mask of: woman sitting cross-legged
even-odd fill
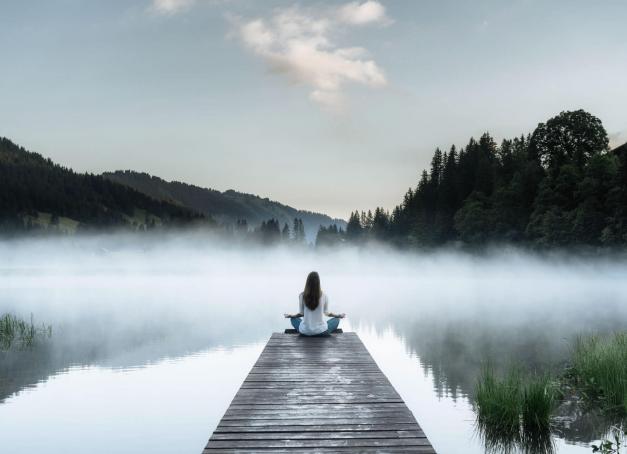
[[[338,326],[341,318],[345,318],[345,314],[334,314],[328,311],[328,296],[322,292],[318,273],[314,271],[308,274],[304,290],[299,296],[299,313],[295,314],[284,314],[286,318],[290,318],[293,326],[299,333],[308,336],[326,335],[332,333]],[[325,322],[323,318],[323,314],[331,318]]]

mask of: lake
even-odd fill
[[[562,370],[576,335],[627,330],[627,259],[560,254],[536,255],[505,247],[473,256],[453,250],[410,254],[383,249],[322,251],[284,248],[276,249],[226,245],[201,235],[147,237],[107,235],[98,237],[27,240],[0,243],[0,313],[9,312],[53,326],[52,338],[39,341],[31,351],[0,352],[0,438],[3,452],[24,453],[40,450],[50,453],[89,452],[199,453],[271,334],[289,326],[282,313],[297,311],[297,298],[309,270],[318,270],[333,311],[348,313],[340,327],[358,333],[373,357],[411,409],[438,453],[481,453],[486,450],[476,428],[471,396],[477,378],[486,362],[501,370],[520,363],[529,371]],[[590,443],[605,434],[611,422],[594,413],[584,414],[566,402],[558,409],[553,428],[556,453],[591,453]]]

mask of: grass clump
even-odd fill
[[[50,326],[41,325],[39,327],[35,325],[32,314],[29,321],[23,320],[12,314],[7,313],[0,316],[0,350],[8,350],[14,346],[22,349],[31,348],[39,337],[50,337],[52,332]]]
[[[595,336],[579,337],[574,344],[569,367],[566,374],[554,381],[549,375],[527,375],[518,368],[511,369],[509,373],[499,378],[490,367],[485,368],[478,381],[475,390],[475,406],[478,428],[489,452],[507,452],[518,451],[534,453],[546,453],[554,451],[551,435],[551,417],[560,402],[563,393],[573,389],[576,394],[582,394],[593,408],[599,408],[621,418],[627,415],[627,331],[604,337]],[[624,445],[624,432],[620,429],[621,437],[605,440],[600,445],[594,446],[595,452],[608,453],[621,453],[619,439]]]
[[[601,338],[597,336],[582,337],[578,338],[573,349],[571,373],[580,386],[594,399],[598,399],[605,410],[627,413],[627,333],[622,332],[606,338]]]
[[[502,378],[497,377],[491,368],[485,368],[477,383],[475,391],[475,404],[477,411],[477,422],[488,451],[510,452],[515,446],[526,452],[552,452],[550,433],[550,425],[551,415],[557,404],[557,397],[554,385],[548,376],[527,375],[517,368],[513,368]]]
[[[490,431],[497,431],[503,434],[510,435],[519,433],[520,423],[521,398],[520,385],[520,376],[516,371],[512,370],[505,379],[498,379],[491,368],[486,368],[483,372],[477,384],[475,393],[478,412],[478,422],[480,426]]]
[[[534,430],[546,430],[550,429],[550,421],[551,415],[557,404],[557,393],[553,383],[548,375],[535,376],[524,384],[522,391],[521,411],[523,428],[525,431]]]

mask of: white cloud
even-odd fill
[[[152,9],[158,13],[163,14],[174,14],[187,9],[191,7],[195,2],[195,0],[152,0]]]
[[[276,11],[274,15],[268,19],[258,18],[246,21],[235,21],[235,31],[246,47],[264,60],[272,71],[286,76],[293,83],[311,87],[310,99],[325,108],[337,111],[345,105],[342,89],[346,84],[355,83],[370,87],[381,87],[387,84],[386,78],[381,68],[368,56],[368,52],[360,47],[339,47],[333,43],[332,36],[339,27],[347,25],[363,25],[383,20],[386,12],[378,2],[370,1],[360,4],[355,2],[345,5],[338,10],[329,11],[325,14],[315,14],[295,6],[290,8]],[[380,10],[372,5],[379,5]]]
[[[386,16],[385,11],[385,7],[377,1],[369,0],[362,3],[355,1],[349,3],[343,6],[339,9],[339,17],[342,22],[353,25],[364,25],[376,23],[387,24],[391,22]]]

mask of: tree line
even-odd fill
[[[294,218],[291,229],[288,223],[284,223],[283,227],[280,226],[280,222],[276,219],[273,218],[266,221],[262,221],[261,225],[252,231],[252,234],[258,238],[263,244],[276,244],[280,242],[303,245],[306,241],[303,221],[299,218]]]
[[[60,217],[67,217],[78,222],[78,230],[114,228],[150,229],[155,227],[157,222],[162,226],[178,227],[194,224],[213,225],[212,220],[192,210],[162,201],[156,200],[128,187],[110,181],[98,175],[77,173],[68,168],[58,165],[36,153],[28,151],[5,138],[0,138],[0,231],[9,234],[37,229],[40,224],[33,222],[38,220],[41,212],[50,214],[50,227],[58,223]]]
[[[302,210],[303,217],[297,215],[290,224],[285,223],[281,226],[278,216],[259,222],[260,207],[247,202],[257,202],[280,215],[292,208],[255,196],[227,191],[223,194],[216,191],[193,187],[179,183],[168,183],[150,175],[131,172],[101,175],[75,173],[72,169],[59,165],[37,153],[28,151],[6,138],[0,138],[0,236],[69,233],[93,230],[121,229],[138,232],[167,229],[175,227],[200,228],[223,236],[227,239],[234,236],[267,244],[282,242],[293,244],[306,244],[305,222],[308,218],[324,216]],[[186,205],[183,201],[196,200],[195,207],[201,202],[210,204],[216,201],[206,195],[220,195],[218,208],[225,209],[224,205],[230,205],[233,210],[244,205],[255,213],[255,226],[250,225],[251,219],[241,216],[232,225],[229,221],[219,226],[209,214]],[[113,176],[133,178],[143,184],[130,185],[126,180],[117,181]],[[162,190],[166,197],[157,196]]]
[[[318,246],[333,246],[343,243],[364,243],[375,239],[402,247],[428,247],[459,243],[474,245],[501,242],[541,247],[594,246],[623,246],[627,244],[627,144],[610,151],[607,133],[599,119],[584,110],[563,112],[538,126],[531,134],[504,140],[498,145],[488,132],[476,140],[472,137],[464,147],[445,150],[435,149],[429,169],[423,171],[415,187],[409,188],[402,200],[391,212],[379,207],[372,211],[351,213],[345,230],[336,225],[320,226],[316,240]],[[49,225],[54,227],[62,216],[76,221],[80,230],[86,229],[120,227],[148,230],[158,227],[199,225],[216,226],[211,218],[176,204],[152,198],[129,187],[92,174],[79,174],[18,146],[7,139],[0,137],[0,232],[38,229],[37,217],[42,213],[50,213]],[[267,244],[282,242],[305,244],[303,220],[296,217],[291,226],[272,218],[251,229],[245,220],[239,220],[233,230]]]
[[[488,132],[476,140],[472,137],[463,148],[452,147],[445,151],[436,148],[429,169],[423,171],[416,186],[408,189],[401,203],[390,212],[378,207],[374,212],[351,212],[346,230],[321,228],[319,234],[322,244],[327,245],[342,242],[356,243],[372,240],[384,241],[400,246],[418,246],[427,247],[455,243],[478,245],[497,242],[543,247],[627,245],[627,144],[610,151],[607,133],[599,119],[584,110],[562,112],[539,126],[530,134],[504,140],[498,145]]]

